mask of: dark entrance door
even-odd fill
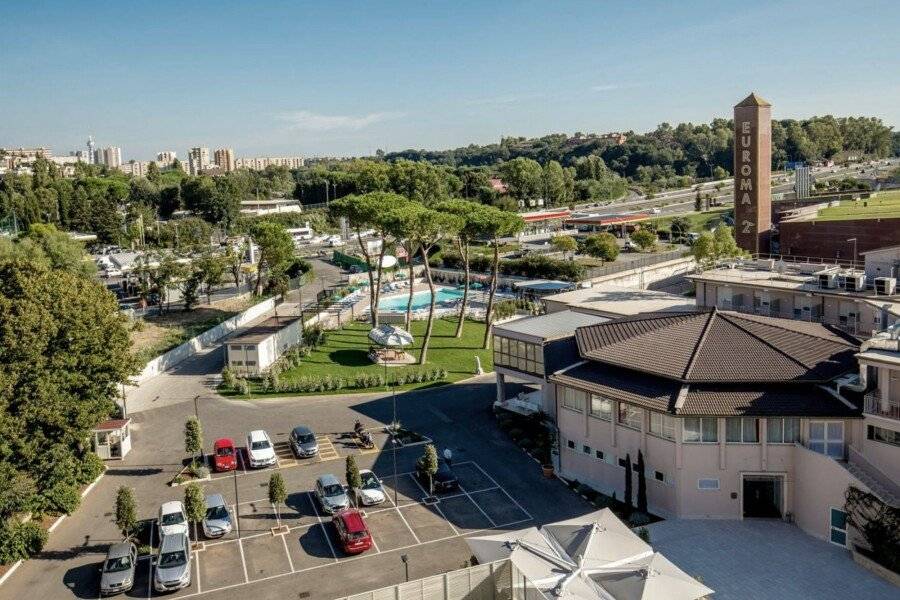
[[[744,476],[743,485],[743,517],[748,518],[781,518],[782,494],[780,477],[764,476]]]

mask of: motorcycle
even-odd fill
[[[358,443],[362,448],[366,449],[370,449],[374,448],[374,441],[370,432],[362,431],[358,436]]]

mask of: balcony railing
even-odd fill
[[[874,390],[865,395],[864,400],[864,413],[882,417],[900,420],[900,405],[894,404],[888,404],[886,405],[882,403],[881,395],[879,390]]]

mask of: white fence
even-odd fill
[[[217,325],[169,351],[149,361],[140,374],[131,380],[138,384],[154,376],[171,368],[186,359],[196,354],[204,347],[216,342],[225,336],[273,309],[275,305],[275,299],[271,298],[257,304]]]

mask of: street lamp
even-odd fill
[[[852,242],[853,244],[853,265],[855,268],[857,261],[858,258],[857,253],[857,239],[856,237],[845,240],[849,243]]]
[[[406,582],[409,582],[409,562],[408,555],[406,554],[402,554],[400,558],[404,565],[405,569],[405,576]]]

